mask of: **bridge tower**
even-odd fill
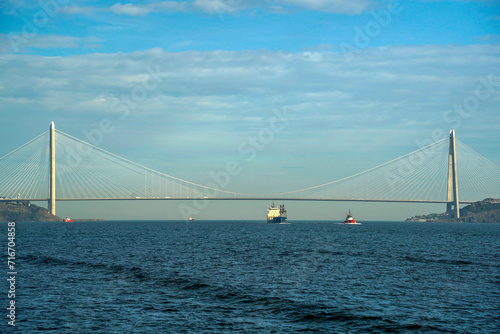
[[[55,127],[54,122],[51,122],[50,127],[49,150],[49,187],[48,206],[48,210],[51,214],[56,215],[56,206],[55,183]]]
[[[454,129],[450,131],[448,163],[448,172],[447,195],[447,213],[451,214],[455,218],[459,218],[460,216],[459,201],[458,192],[457,171],[456,154],[455,133]]]

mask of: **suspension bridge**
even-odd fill
[[[396,202],[423,203],[444,203],[451,216],[460,217],[459,204],[466,204],[487,198],[500,198],[500,167],[456,138],[454,130],[450,131],[450,136],[395,159],[354,175],[302,189],[272,194],[255,194],[230,191],[215,183],[201,185],[157,171],[114,154],[56,129],[53,122],[48,130],[0,158],[0,201],[48,201],[48,211],[56,215],[56,201],[134,200],[264,200],[331,201]]]

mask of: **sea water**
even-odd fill
[[[50,332],[57,333],[375,333],[385,332],[406,333],[500,333],[500,224],[471,224],[368,222],[353,226],[330,222],[302,221],[276,225],[258,221],[108,221],[64,223],[16,223],[16,331],[26,333]],[[4,286],[3,308],[6,315],[8,285]],[[1,332],[8,332],[7,317],[2,316]]]

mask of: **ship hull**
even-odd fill
[[[281,223],[285,223],[287,219],[287,217],[274,217],[273,219],[269,220],[267,220],[267,223],[277,223],[277,224]]]

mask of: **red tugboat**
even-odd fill
[[[62,220],[65,222],[74,222],[69,216],[65,216],[67,217]]]
[[[343,223],[344,224],[359,224],[361,223],[357,223],[354,217],[352,216],[351,211],[349,208],[349,212]]]

